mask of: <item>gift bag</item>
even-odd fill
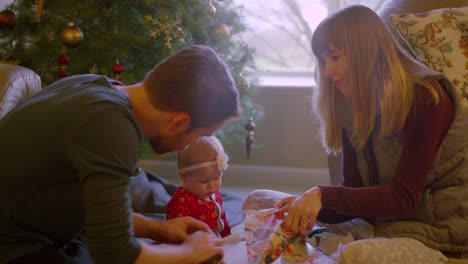
[[[282,225],[282,220],[278,219],[274,213],[275,208],[269,208],[271,209],[255,210],[249,210],[245,211],[245,235],[248,264],[268,264],[273,262],[279,258],[282,254],[292,263],[300,263],[306,261],[308,256],[307,247],[304,240],[300,235],[296,235],[290,230]]]

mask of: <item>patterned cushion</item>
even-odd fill
[[[355,241],[344,246],[332,257],[337,258],[337,263],[342,264],[352,264],[356,263],[365,264],[373,264],[377,263],[382,264],[391,264],[395,263],[402,264],[427,263],[436,264],[447,264],[447,258],[439,251],[430,248],[415,239],[409,238],[374,238]]]
[[[461,92],[463,105],[468,106],[468,7],[463,7],[459,8],[450,8],[438,9],[423,13],[396,15],[389,16],[391,24],[408,45],[415,57],[433,69],[444,73]]]

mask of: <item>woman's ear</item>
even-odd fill
[[[186,113],[182,112],[176,112],[178,113],[173,113],[168,122],[168,126],[171,133],[174,135],[182,134],[189,130],[191,126],[191,120],[190,116]]]

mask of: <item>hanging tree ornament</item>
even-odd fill
[[[95,64],[94,63],[91,67],[90,69],[89,67],[89,73],[94,74],[96,74],[98,71],[97,65]]]
[[[250,157],[251,150],[254,139],[255,132],[254,134],[254,132],[256,125],[253,121],[253,117],[249,117],[247,124],[246,123],[245,128],[247,131],[246,139],[245,141],[246,145],[246,149],[247,159],[251,158]]]
[[[212,4],[212,0],[210,0],[208,6],[208,10],[207,8],[208,13],[210,16],[214,16],[215,15],[217,10],[216,11],[216,7]]]
[[[7,9],[0,12],[0,28],[5,28],[12,29],[16,24],[16,17],[15,13],[10,10],[12,9]]]
[[[239,82],[238,86],[245,92],[250,92],[251,88],[251,84],[246,78],[241,76]]]
[[[63,54],[62,55],[61,54],[57,60],[60,63],[58,64],[64,65],[68,65],[69,61],[69,57]]]
[[[60,66],[59,76],[62,78],[68,76],[68,69],[69,57],[67,57],[67,56],[63,54],[59,56],[57,60],[59,62]]]
[[[113,64],[112,69],[115,75],[114,78],[118,80],[120,80],[120,74],[124,69],[125,68],[121,65],[119,59],[118,61],[117,59],[115,64]]]
[[[230,27],[223,23],[218,23],[217,25],[212,28],[211,33],[212,36],[217,40],[221,41],[225,41],[229,39],[231,35]]]
[[[42,14],[43,7],[45,0],[38,0],[37,11],[37,22],[40,23]]]
[[[83,39],[83,33],[79,27],[75,25],[74,24],[73,22],[69,22],[68,26],[62,31],[60,36],[60,40],[63,45],[67,47],[72,48],[78,47],[81,43]]]
[[[165,46],[170,49],[172,49],[175,41],[182,43],[186,40],[184,40],[186,34],[181,26],[182,21],[181,19],[177,19],[173,21],[163,22],[154,18],[152,15],[145,16],[145,20],[153,24],[156,28],[149,30],[149,34],[153,39],[163,34],[165,41]]]

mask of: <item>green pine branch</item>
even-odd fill
[[[245,115],[237,121],[226,125],[218,134],[224,144],[243,144],[246,132],[244,126],[250,115],[257,121],[262,118],[262,108],[251,101],[258,81],[254,78],[255,65],[253,57],[255,51],[236,37],[247,29],[240,9],[234,5],[232,0],[212,1],[217,10],[214,16],[207,14],[208,0],[179,0],[175,1],[151,0],[83,0],[77,1],[49,0],[45,1],[40,23],[37,19],[37,5],[32,0],[17,0],[9,7],[16,15],[16,25],[12,30],[0,29],[0,60],[4,63],[16,63],[32,69],[40,75],[45,85],[49,84],[59,78],[60,64],[56,61],[62,53],[70,58],[67,70],[70,75],[89,73],[95,64],[98,73],[113,77],[112,66],[118,59],[125,69],[120,76],[123,82],[129,84],[142,80],[145,73],[160,61],[182,47],[194,44],[203,44],[214,48],[227,63],[239,88]],[[60,41],[60,34],[71,21],[82,30],[84,38],[77,48],[66,48]],[[229,26],[231,35],[228,39],[217,36],[211,30],[222,22]],[[178,27],[164,27],[177,22]],[[150,32],[160,32],[153,37]]]

